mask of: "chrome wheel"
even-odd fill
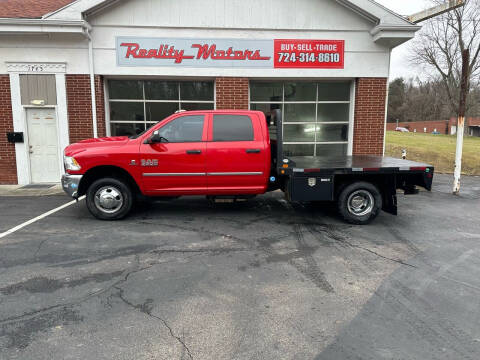
[[[120,190],[113,186],[104,186],[97,190],[94,197],[94,202],[97,209],[103,212],[111,214],[116,212],[122,207],[124,200]]]
[[[372,212],[374,205],[374,199],[372,195],[369,191],[363,190],[359,190],[352,192],[349,196],[347,201],[347,205],[348,211],[352,214],[356,216],[363,216],[367,215]]]

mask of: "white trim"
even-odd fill
[[[104,92],[104,99],[105,119],[105,128],[106,132],[105,133],[107,137],[111,136],[110,123],[110,111],[109,100],[109,96],[108,83],[107,85],[108,80],[104,76],[103,80]]]
[[[17,25],[39,25],[46,26],[44,25],[67,26],[81,26],[86,27],[89,25],[83,20],[79,20],[57,19],[52,19],[46,20],[48,19],[26,18],[0,18],[0,24]]]
[[[251,96],[251,91],[250,87],[251,81],[248,77],[248,96],[247,94],[248,98],[248,110],[251,110],[251,104],[252,104],[250,96]],[[268,124],[267,126],[267,131],[268,129]]]
[[[355,100],[356,84],[356,80],[354,79],[353,78],[351,86],[350,101],[350,110],[349,129],[348,142],[347,155],[352,157],[353,153],[354,130],[355,128]]]
[[[18,73],[10,73],[11,98],[12,106],[13,127],[15,132],[24,132],[24,143],[15,143],[16,164],[18,184],[25,185],[30,183],[30,167],[27,153],[28,135],[25,123],[25,112],[22,106],[21,101],[20,78]]]
[[[83,33],[85,28],[89,26],[82,20],[70,20],[60,19],[56,20],[11,18],[0,18],[0,33],[7,34],[20,34],[43,33],[75,33],[79,34]]]
[[[383,153],[382,151],[383,156],[385,156],[386,146],[386,132],[387,128],[388,112],[389,94],[390,74],[391,60],[391,56],[392,50],[390,50],[389,55],[389,72],[387,78],[386,98],[385,111],[384,131],[383,136]]]
[[[38,108],[55,109],[56,107],[56,105],[46,105],[42,106],[34,105],[23,105],[21,106],[25,109],[34,108]]]
[[[44,62],[37,63],[33,62],[6,62],[7,70],[8,73],[17,72],[15,73],[34,74],[47,74],[66,73],[66,63]]]
[[[93,130],[93,137],[96,138],[98,137],[97,112],[96,103],[95,75],[94,65],[93,44],[92,39],[90,35],[88,28],[86,34],[88,41],[88,47],[89,69],[90,84],[91,100],[92,124]]]
[[[68,111],[67,106],[66,83],[65,74],[59,73],[55,75],[56,82],[57,104],[57,132],[59,139],[58,143],[59,149],[59,158],[60,174],[64,174],[63,159],[63,152],[65,148],[69,145],[69,130]]]
[[[421,29],[422,27],[423,26],[413,25],[400,25],[392,24],[394,25],[384,24],[379,24],[370,31],[370,34],[374,37],[378,35],[383,32],[390,31],[411,32],[415,32]]]
[[[217,95],[216,86],[217,80],[216,76],[213,80],[214,92],[214,105],[213,109],[216,110],[217,108]]]

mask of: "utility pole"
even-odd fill
[[[462,164],[463,144],[465,120],[466,106],[469,86],[470,72],[470,52],[468,48],[462,52],[462,77],[460,93],[459,110],[457,125],[457,134],[456,153],[455,162],[454,179],[453,194],[458,195],[460,191],[460,183]]]
[[[453,194],[458,195],[460,191],[460,184],[462,164],[463,146],[465,121],[467,97],[469,92],[471,71],[470,66],[470,52],[469,48],[465,49],[461,39],[462,57],[462,71],[460,89],[460,95],[458,113],[456,150],[454,176]],[[408,20],[415,24],[427,20],[465,5],[466,0],[449,0],[444,3],[407,17]]]
[[[409,16],[406,18],[411,22],[416,24],[429,19],[437,16],[454,9],[465,5],[465,0],[449,0],[442,4],[431,8]]]

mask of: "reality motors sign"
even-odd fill
[[[226,39],[197,39],[117,37],[116,42],[117,62],[118,66],[138,66],[203,67],[226,68],[234,67],[245,68],[306,68],[329,69],[344,69],[344,40],[311,40],[289,39],[261,40]]]

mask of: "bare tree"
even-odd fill
[[[457,130],[457,149],[455,167],[454,194],[458,194],[460,190],[460,180],[462,151],[465,115],[469,105],[472,101],[470,93],[471,83],[478,80],[480,69],[480,0],[465,0],[465,5],[429,20],[417,40],[414,49],[415,53],[413,61],[426,64],[433,72],[440,76],[447,95],[452,112],[458,115]],[[445,1],[436,0],[431,2],[438,4]]]

